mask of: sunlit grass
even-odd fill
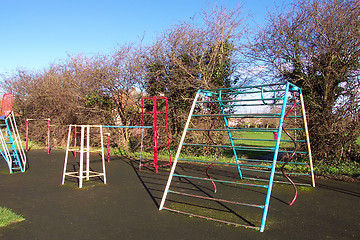
[[[26,219],[19,215],[18,215],[11,210],[7,208],[3,207],[0,207],[0,227],[3,227],[13,223],[20,222],[25,220]]]
[[[232,134],[233,139],[234,138],[241,138],[246,140],[236,140],[233,142],[237,145],[251,146],[268,147],[275,147],[276,143],[273,132],[254,132],[251,131],[247,132],[237,132]],[[290,138],[284,133],[282,133],[281,138],[281,140],[290,140]],[[281,142],[282,147],[287,147],[291,146],[291,143],[285,142]]]

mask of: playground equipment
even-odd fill
[[[126,126],[108,125],[104,125],[101,127],[106,128],[112,128],[117,129],[115,128],[130,129],[141,129],[142,132],[143,133],[144,129],[150,129],[153,127],[151,126]],[[107,162],[110,162],[110,133],[107,133],[107,153],[108,155]],[[141,147],[142,149],[143,139],[143,134],[142,134],[141,135]],[[140,162],[141,160],[141,155],[140,157]]]
[[[50,118],[45,118],[47,119],[26,119],[26,152],[28,151],[28,147],[29,133],[29,122],[32,121],[47,121],[47,153],[50,154],[50,120],[51,122]]]
[[[159,149],[166,147],[168,150],[169,159],[169,163],[164,165],[171,165],[171,157],[169,136],[168,125],[168,102],[167,97],[160,97],[155,96],[151,97],[142,97],[142,126],[149,125],[152,123],[152,133],[153,145],[149,146],[143,146],[143,140],[144,130],[143,128],[141,133],[142,137],[141,152],[140,158],[139,169],[140,171],[142,166],[151,166],[155,168],[155,172],[157,173],[160,166],[158,160],[158,153]],[[153,163],[147,164],[142,163],[142,152],[144,147],[149,147],[153,148],[153,157],[154,155]],[[151,111],[146,111],[149,107],[152,108]]]
[[[77,144],[77,128],[78,127],[74,126],[74,132],[73,147],[74,145],[73,149],[75,150],[73,152],[75,159],[77,154],[76,148]],[[107,149],[108,156],[107,157],[107,162],[111,161],[110,160],[110,133],[107,133],[106,135],[108,140]]]
[[[70,125],[69,128],[65,159],[62,180],[62,186],[65,182],[66,176],[76,178],[80,181],[78,181],[79,188],[82,188],[83,184],[83,179],[88,180],[93,177],[99,178],[103,177],[103,183],[106,184],[106,177],[105,164],[103,140],[103,127],[99,125]],[[76,151],[80,153],[78,170],[72,171],[68,171],[68,166],[69,152],[73,152],[71,151]],[[90,168],[90,153],[96,153],[96,152],[101,154],[101,171],[95,171]],[[98,129],[100,136],[100,149],[95,149],[90,146],[90,141],[91,129]],[[75,140],[71,138],[73,129],[74,127],[79,127],[81,132],[80,141],[80,149],[76,148],[70,148],[71,142]],[[76,169],[76,164],[72,165],[72,169]],[[85,134],[86,136],[86,144],[85,141]],[[86,153],[86,157],[84,156]]]
[[[83,179],[89,180],[90,177],[103,177],[104,184],[106,182],[103,137],[103,128],[114,128],[141,129],[141,148],[139,170],[141,170],[141,166],[150,166],[154,167],[157,173],[160,165],[158,163],[158,150],[163,147],[167,147],[169,154],[169,165],[171,165],[171,158],[168,126],[167,97],[144,97],[142,100],[142,126],[125,126],[103,125],[70,125],[69,128],[66,152],[64,166],[62,181],[62,184],[64,184],[66,176],[80,179],[79,180],[79,188],[81,188],[83,184]],[[154,158],[153,163],[149,164],[143,164],[142,159],[144,130],[152,129],[152,136],[153,144],[151,147],[153,148]],[[98,172],[90,171],[90,152],[101,152],[102,158],[102,172]],[[90,150],[90,128],[99,128],[101,143],[101,150]],[[67,171],[68,166],[69,152],[73,152],[75,158],[78,151],[80,154],[79,171]],[[80,150],[77,146],[77,128],[80,127],[81,129]],[[110,133],[107,134],[108,142],[108,156],[107,161],[110,162]],[[152,111],[148,112],[144,110],[149,104],[144,102],[149,100],[152,107]],[[86,136],[86,147],[84,147],[85,129],[87,129]],[[160,105],[166,110],[160,111],[158,110]],[[151,119],[146,118],[147,114],[151,114]],[[152,126],[145,126],[145,124],[149,124],[152,120]],[[84,155],[86,152],[86,162],[84,162]],[[77,168],[74,164],[72,168]],[[164,143],[164,138],[167,141]],[[166,139],[164,137],[166,132]],[[163,101],[160,104],[159,101]],[[85,171],[84,168],[84,163],[85,165]]]
[[[296,185],[315,186],[310,144],[307,126],[305,109],[301,89],[289,82],[281,84],[261,85],[236,88],[227,88],[206,90],[202,89],[198,91],[193,102],[177,151],[173,165],[164,191],[159,210],[167,210],[175,212],[228,224],[264,231],[274,182],[278,183],[291,184],[294,188],[295,193],[290,205],[296,200],[297,194]],[[217,156],[208,161],[184,156],[181,152],[199,151],[206,148]],[[305,168],[308,173],[287,172],[287,165]],[[219,161],[221,153],[231,154],[233,158],[232,162]],[[215,210],[230,213],[231,217],[215,217],[211,215]],[[264,125],[270,121],[274,122],[272,127],[262,127],[257,125]],[[221,189],[226,190],[231,187],[230,195],[222,194]],[[174,203],[187,203],[185,210]],[[195,206],[201,210],[192,211]],[[202,214],[211,211],[210,215]],[[212,166],[217,165],[217,170]],[[187,184],[183,188],[181,184]],[[201,206],[200,201],[205,202]]]
[[[14,171],[18,171],[25,172],[26,168],[27,159],[23,148],[13,112],[12,113],[13,97],[13,93],[8,93],[3,95],[1,110],[0,121],[0,140],[2,148],[0,150],[1,154],[6,161],[7,162],[10,173],[13,173]]]
[[[104,184],[106,184],[105,160],[104,153],[104,147],[103,140],[104,136],[103,132],[103,128],[124,128],[133,129],[137,128],[142,129],[151,129],[153,126],[123,126],[101,125],[69,125],[68,137],[65,158],[63,174],[62,180],[62,184],[64,184],[66,176],[77,178],[79,179],[79,188],[82,188],[83,183],[83,179],[87,180],[91,177],[103,177]],[[101,152],[102,170],[101,172],[97,172],[90,170],[90,153]],[[68,162],[70,152],[73,152],[75,159],[77,151],[80,155],[79,160],[79,171],[68,171]],[[92,135],[94,140],[95,136],[100,136],[100,146],[96,149],[91,147],[91,135]],[[108,156],[107,160],[109,163],[110,151],[110,133],[107,134],[108,140],[107,148],[108,150]],[[80,146],[77,146],[77,128],[80,128]],[[91,128],[98,128],[100,132],[94,133],[96,132],[91,133]],[[86,145],[85,142],[85,128],[86,130]],[[84,154],[86,154],[86,161],[84,161]],[[75,165],[73,165],[73,169],[77,167]]]

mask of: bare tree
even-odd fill
[[[97,79],[100,83],[98,91],[111,99],[113,106],[112,110],[113,124],[118,125],[141,125],[141,98],[143,95],[141,91],[141,83],[144,78],[144,60],[141,45],[137,46],[133,44],[120,46],[117,50],[110,54],[97,59],[98,66],[102,66]],[[130,137],[130,129],[121,129],[116,131],[121,133],[120,144],[126,150],[129,145]]]
[[[9,92],[13,92],[15,97],[14,111],[21,113],[20,118],[19,125],[23,128],[26,118],[36,119],[51,118],[52,125],[57,126],[52,128],[52,138],[56,144],[61,145],[65,144],[66,138],[66,125],[71,124],[110,124],[114,123],[112,112],[113,103],[111,98],[104,94],[102,86],[103,78],[108,74],[99,60],[99,56],[89,58],[79,55],[70,57],[67,61],[62,64],[54,64],[44,71],[35,73],[23,70],[18,70],[15,74],[3,78],[2,80],[4,89]],[[37,122],[32,123],[33,129],[33,133],[32,140],[40,140],[44,134],[36,130]]]

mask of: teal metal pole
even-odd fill
[[[276,143],[275,149],[272,166],[270,175],[269,184],[266,197],[264,210],[260,228],[260,232],[263,232],[265,228],[266,220],[269,207],[270,200],[272,189],[275,172],[276,164],[279,151],[281,136],[283,123],[286,110],[286,105],[289,89],[289,82],[288,84],[287,82],[284,96],[283,103],[280,120],[278,130],[278,135]]]
[[[240,178],[241,179],[243,178],[241,170],[239,163],[237,153],[234,144],[231,132],[229,129],[228,121],[226,116],[224,115],[223,117],[227,130],[230,141],[232,148],[235,159],[237,166]],[[224,108],[222,103],[221,100],[222,96],[221,91],[220,89],[218,99],[220,101],[219,103],[221,108],[222,114],[225,114]]]
[[[10,144],[13,152],[13,156],[16,164],[18,164],[18,166],[21,172],[24,172],[24,168],[22,165],[22,161],[21,161],[17,150],[14,141],[12,134],[12,132],[8,123],[8,121],[6,118],[5,121],[7,129]],[[10,167],[13,168],[13,166]]]

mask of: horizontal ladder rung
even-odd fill
[[[183,146],[189,146],[206,147],[224,148],[234,148],[237,150],[245,150],[262,151],[268,151],[272,152],[275,151],[275,147],[246,147],[240,146],[222,145],[217,145],[199,144],[187,143],[183,143]]]
[[[258,106],[264,106],[264,104],[263,103],[253,104],[249,103],[251,104],[237,104],[227,105],[223,105],[223,107],[230,108],[239,107],[243,107]],[[279,106],[284,104],[280,102],[278,103],[273,104],[273,103],[267,105],[272,105],[272,106],[274,105]]]
[[[154,114],[154,112],[142,112],[145,114]],[[155,112],[155,114],[164,114],[167,112]]]
[[[275,132],[279,131],[277,129],[265,128],[241,128],[231,127],[227,129],[200,129],[188,128],[187,131],[220,131],[241,132],[243,131],[248,132]],[[285,130],[294,130],[292,131],[299,130],[304,130],[301,128],[290,128]]]
[[[282,115],[279,113],[276,113],[272,114],[194,114],[191,116],[196,117],[229,117],[234,118],[239,117],[246,118],[265,117],[263,118],[267,117],[278,118]]]
[[[226,148],[232,148],[239,151],[250,151],[269,152],[275,152],[275,147],[249,147],[251,146],[246,147],[240,146],[222,145],[215,145],[201,144],[183,143],[183,146],[205,147]],[[294,151],[286,150],[280,150],[277,152],[282,153],[291,153]],[[298,151],[296,153],[302,154],[306,154],[309,152]]]
[[[199,180],[210,181],[224,183],[228,183],[233,184],[246,186],[257,187],[268,188],[268,185],[261,185],[255,184],[245,183],[230,181],[214,179],[205,178],[190,176],[187,175],[173,174],[173,176],[186,178]]]
[[[253,165],[241,163],[225,162],[211,160],[207,161],[201,160],[192,159],[178,158],[179,161],[188,162],[194,162],[199,163],[210,164],[212,163],[218,165],[237,166],[256,166],[258,165]],[[271,168],[270,164],[272,164],[273,160],[269,160],[253,159],[247,159],[240,158],[238,161],[250,163],[253,162],[262,163],[266,163],[270,165],[261,165],[261,167],[266,168]],[[309,166],[309,163],[299,162],[287,162],[288,165],[298,165]],[[282,161],[277,161],[277,164],[283,164],[286,162]]]
[[[165,207],[162,208],[165,210],[166,210],[177,213],[184,214],[186,215],[200,218],[214,221],[226,224],[228,224],[242,227],[256,229],[256,230],[260,230],[260,228],[258,227],[253,226],[249,225],[240,224],[227,221],[207,217],[195,214],[184,212],[177,210]]]
[[[264,209],[264,205],[251,204],[247,203],[237,202],[223,199],[208,197],[196,195],[190,194],[185,193],[176,191],[168,190],[169,193],[171,193],[185,196],[198,198],[201,199],[209,200],[213,201],[224,202],[239,205],[253,207]]]
[[[241,138],[232,138],[232,140],[236,140],[251,141],[268,141],[275,142],[278,140],[274,139],[257,139]],[[295,142],[303,143],[307,142],[304,140],[295,140]],[[294,142],[291,140],[281,140],[281,142]]]
[[[286,175],[293,176],[310,176],[310,174],[304,173],[289,172],[286,172],[286,168],[285,171]],[[277,171],[274,173],[277,174],[281,175],[284,174],[280,171],[281,172]]]
[[[269,179],[255,178],[250,178],[244,177],[243,179],[255,181],[258,181],[269,182]],[[303,186],[312,187],[312,184],[303,183],[297,182],[294,183],[298,186]],[[283,184],[291,185],[291,183],[287,181],[285,182],[286,181],[273,180],[274,183],[278,183]]]
[[[252,99],[254,98],[250,99],[240,99],[224,100],[218,100],[202,101],[197,101],[197,103],[217,103],[221,102],[221,103],[238,102],[244,102],[261,101],[267,101],[278,100],[282,100],[285,98],[275,98],[277,97],[273,98],[272,96],[272,98]],[[269,105],[271,105],[270,103]]]
[[[272,160],[255,159],[250,159],[242,158],[238,158],[239,161],[254,162],[259,162],[268,163],[270,164],[274,161]],[[309,163],[301,162],[289,162],[286,164],[293,165],[309,165]],[[277,161],[278,164],[282,164],[286,162],[284,161]]]
[[[227,163],[223,162],[207,161],[198,160],[186,159],[178,158],[178,160],[186,162],[192,162],[205,163],[212,164],[212,163],[220,165],[222,164],[225,165],[244,166],[252,167],[265,168],[271,169],[271,166],[261,165],[256,165],[240,163]]]

